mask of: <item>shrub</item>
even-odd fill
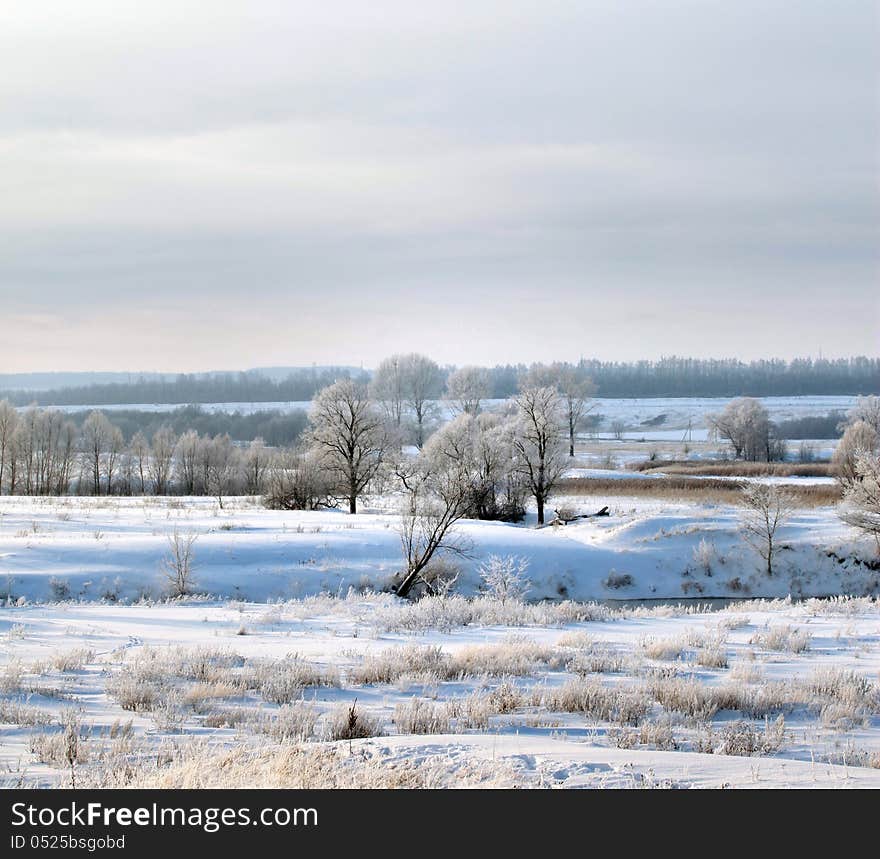
[[[749,639],[749,643],[769,650],[799,654],[809,649],[812,635],[789,625],[778,625],[757,633]]]
[[[427,702],[418,698],[412,698],[405,702],[397,704],[393,720],[400,734],[435,734],[448,733],[450,728],[449,716],[447,708]]]
[[[356,700],[350,705],[340,704],[331,712],[327,724],[327,729],[330,740],[351,740],[378,736],[382,736],[381,724],[379,720],[359,709]]]
[[[530,583],[527,577],[527,572],[529,564],[528,559],[511,555],[507,556],[490,555],[486,561],[480,565],[478,569],[484,590],[489,596],[502,602],[522,600],[530,589]]]

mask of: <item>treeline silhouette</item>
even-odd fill
[[[140,377],[128,383],[108,383],[60,388],[42,391],[28,391],[14,390],[0,393],[0,398],[19,406],[34,404],[44,406],[143,404],[171,404],[289,402],[310,401],[316,392],[340,379],[353,377],[367,380],[368,373],[356,374],[345,368],[305,368],[292,371],[285,379],[275,380],[257,371],[236,373],[182,374],[172,379]]]
[[[605,362],[594,359],[580,361],[579,365],[597,384],[597,396],[611,398],[851,395],[880,393],[880,358],[859,357],[832,359],[759,360],[746,363],[735,360],[681,358],[672,356],[655,361]],[[339,379],[352,377],[352,371],[344,368],[309,368],[292,371],[286,378],[274,379],[255,371],[225,374],[181,375],[172,380],[140,378],[129,383],[108,383],[62,388],[46,391],[0,391],[0,396],[19,406],[31,404],[65,406],[164,403],[170,404],[291,402],[308,401],[321,389]],[[499,400],[516,394],[520,377],[528,369],[526,364],[506,364],[488,368],[490,396]],[[368,380],[369,373],[353,373],[358,380]]]
[[[146,438],[151,438],[161,427],[170,427],[177,436],[194,429],[199,435],[211,436],[228,435],[234,442],[249,442],[260,437],[268,445],[274,447],[288,446],[296,442],[308,423],[307,411],[300,409],[284,412],[277,410],[261,410],[246,414],[239,412],[214,412],[205,410],[196,405],[189,405],[167,412],[116,409],[105,412],[110,422],[121,430],[127,443],[139,430]],[[71,412],[67,417],[80,428],[88,415],[88,411]]]
[[[604,362],[594,359],[580,361],[578,365],[597,385],[597,396],[608,398],[779,396],[832,395],[864,395],[880,393],[880,358],[857,357],[836,359],[757,360],[747,363],[735,360],[682,358],[673,356],[654,361],[620,362]],[[517,379],[528,368],[523,364],[496,366],[490,370],[492,396],[498,398],[510,397],[516,391]]]

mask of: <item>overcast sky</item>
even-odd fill
[[[656,0],[338,2],[138,0],[5,0],[0,39],[0,371],[110,369],[185,371],[317,362],[373,365],[388,352],[418,350],[451,364],[588,357],[620,359],[676,354],[752,357],[880,353],[880,128],[878,3],[858,0]]]

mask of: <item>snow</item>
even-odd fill
[[[52,598],[52,579],[68,587],[73,600],[160,598],[166,585],[160,567],[168,552],[168,537],[175,531],[195,535],[195,578],[199,591],[217,596],[261,601],[301,597],[322,592],[345,593],[350,587],[386,589],[402,562],[394,512],[364,512],[352,517],[338,509],[313,512],[268,511],[251,499],[228,499],[222,511],[215,500],[203,498],[43,498],[1,497],[0,502],[0,588],[15,596],[38,602]],[[461,522],[460,532],[471,544],[470,557],[461,561],[460,587],[466,594],[478,591],[478,565],[489,555],[515,555],[528,559],[532,599],[570,598],[580,600],[752,596],[779,597],[871,592],[878,584],[878,573],[859,561],[851,530],[827,507],[798,510],[780,534],[785,547],[779,554],[777,574],[770,580],[761,572],[759,557],[741,540],[739,508],[620,497],[609,499],[610,516],[539,529],[527,525],[470,521]],[[558,497],[552,502],[589,514],[606,503],[598,498]],[[697,567],[694,553],[702,539],[711,542],[716,560],[710,572]],[[609,586],[608,576],[630,575],[631,586]],[[856,559],[840,563],[828,553],[849,557],[856,550]]]
[[[647,640],[714,632],[731,620],[725,647],[733,665],[747,662],[760,668],[765,682],[808,680],[819,669],[847,669],[876,681],[880,667],[880,605],[866,601],[840,604],[779,602],[734,606],[717,612],[689,613],[676,609],[626,612],[601,620],[550,627],[465,626],[443,633],[435,630],[416,635],[386,632],[380,614],[395,600],[379,596],[276,605],[191,601],[146,605],[75,604],[10,608],[0,618],[0,663],[32,664],[79,646],[95,652],[88,666],[69,675],[66,701],[32,694],[30,702],[58,715],[71,705],[70,697],[96,733],[121,719],[133,719],[136,735],[150,747],[197,738],[222,746],[240,746],[240,732],[229,728],[208,729],[194,722],[177,734],[157,729],[146,715],[122,711],[103,691],[108,672],[146,648],[205,647],[250,657],[286,659],[292,653],[344,672],[366,655],[406,644],[433,645],[453,654],[476,644],[503,644],[512,638],[554,646],[565,633],[584,633],[605,646],[636,655]],[[427,688],[418,682],[310,691],[308,700],[320,708],[354,700],[384,720],[390,735],[355,742],[355,750],[384,763],[441,761],[451,781],[483,764],[496,774],[494,786],[745,788],[880,788],[880,770],[852,764],[857,750],[880,753],[880,726],[876,713],[868,724],[838,731],[821,728],[809,712],[786,715],[784,748],[772,756],[742,757],[720,754],[718,750],[617,748],[609,726],[578,714],[494,716],[487,730],[421,736],[397,734],[392,725],[395,706],[416,694],[443,701],[459,698],[485,686],[485,680],[447,682]],[[27,750],[33,729],[0,725],[0,765],[9,773],[47,784],[60,778],[58,771],[32,761]],[[789,623],[812,634],[810,649],[803,654],[763,652],[752,643],[757,632]],[[725,681],[724,673],[676,661],[671,664],[710,685]],[[564,679],[553,670],[515,682],[557,685]],[[682,737],[692,730],[684,721],[674,729]],[[719,730],[732,723],[729,715],[718,722]],[[60,683],[58,672],[43,676]]]
[[[465,600],[409,604],[383,592],[402,564],[394,497],[367,498],[356,517],[338,510],[291,512],[266,510],[254,499],[174,498],[1,498],[0,503],[0,589],[9,597],[0,611],[0,707],[0,784],[63,784],[64,768],[40,762],[33,743],[56,732],[71,707],[78,713],[94,746],[130,719],[135,759],[155,762],[157,750],[203,742],[206,750],[274,748],[254,721],[231,727],[208,722],[212,709],[172,702],[181,724],[171,727],[153,713],[125,711],[107,684],[143,655],[193,647],[284,665],[294,656],[341,677],[339,686],[307,688],[303,697],[320,719],[308,747],[336,748],[325,728],[335,707],[356,704],[382,725],[384,735],[355,741],[356,759],[381,768],[405,763],[438,773],[444,786],[478,783],[496,787],[880,788],[880,725],[880,603],[867,597],[880,591],[873,549],[842,524],[832,507],[798,509],[781,533],[783,547],[771,579],[742,537],[738,507],[622,497],[609,498],[610,515],[537,530],[532,510],[524,524],[466,521],[459,528],[472,546],[462,564],[457,590],[466,597],[480,593],[479,564],[492,554],[526,558],[533,602],[528,611],[496,604],[484,614],[461,614]],[[676,747],[660,747],[649,739],[628,747],[620,737],[640,730],[533,703],[491,715],[485,728],[463,727],[454,717],[441,734],[416,735],[399,732],[395,709],[417,698],[442,709],[511,683],[531,702],[536,690],[553,690],[572,680],[572,669],[542,662],[524,676],[459,675],[364,685],[350,678],[365,658],[412,645],[437,647],[452,660],[470,648],[539,646],[558,654],[565,636],[580,636],[624,660],[625,668],[591,676],[591,682],[650,691],[657,677],[673,677],[709,688],[730,684],[807,689],[818,671],[851,672],[868,684],[871,709],[856,718],[840,717],[823,699],[785,711],[779,748],[757,756],[722,755],[725,732],[747,723],[758,735],[778,724],[734,711],[718,712],[705,723],[666,711],[655,700],[647,720],[673,731]],[[195,589],[200,596],[168,601],[161,566],[173,532],[195,535]],[[251,687],[218,704],[219,711],[250,711],[257,720],[275,718],[279,708]],[[789,628],[807,641],[804,649],[771,649],[766,634]],[[727,666],[708,668],[698,660],[699,642],[718,640]],[[598,498],[556,497],[552,504],[590,513],[605,503]],[[34,708],[52,723],[36,726],[14,721],[16,707]],[[562,600],[603,602],[572,620]],[[78,669],[52,667],[60,653],[85,652]],[[670,657],[650,655],[651,642],[682,642]],[[112,764],[101,753],[82,768]],[[843,593],[857,598],[846,600],[805,599]],[[27,678],[18,692],[13,681],[18,669]],[[773,598],[742,604],[741,598]]]

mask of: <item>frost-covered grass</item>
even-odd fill
[[[3,609],[0,758],[4,784],[69,784],[71,743],[75,737],[74,777],[79,785],[308,786],[523,786],[594,784],[636,786],[748,784],[755,773],[734,763],[737,758],[762,758],[761,771],[778,784],[811,784],[838,777],[856,785],[880,782],[880,605],[868,599],[750,601],[715,612],[667,605],[616,609],[577,602],[527,605],[450,597],[409,604],[384,595],[352,594],[342,598],[325,596],[268,605],[194,600],[138,605],[74,604]],[[237,635],[243,622],[251,634]]]

